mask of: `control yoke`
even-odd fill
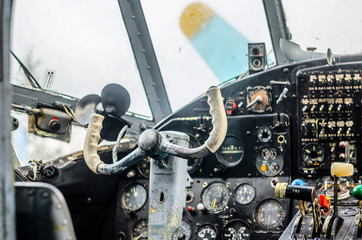
[[[141,134],[138,141],[138,147],[128,155],[113,164],[106,164],[102,161],[97,153],[98,146],[98,142],[100,138],[100,132],[102,129],[103,116],[98,114],[92,114],[90,119],[87,133],[84,145],[84,158],[88,166],[94,173],[108,175],[117,174],[124,171],[128,168],[136,163],[146,156],[150,156],[155,159],[162,159],[169,155],[177,156],[183,158],[198,158],[206,156],[217,151],[223,142],[227,131],[227,121],[220,89],[216,87],[211,87],[206,93],[208,100],[207,102],[210,107],[210,113],[212,117],[212,122],[213,128],[204,144],[196,148],[181,147],[170,142],[164,133],[153,129],[148,129]]]

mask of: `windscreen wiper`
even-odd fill
[[[28,80],[32,87],[40,89],[43,89],[36,79],[33,76],[30,72],[17,56],[14,54],[12,50],[10,50],[11,55],[16,59],[20,66],[23,70]]]

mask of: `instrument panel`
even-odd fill
[[[188,160],[188,171],[193,181],[186,194],[186,208],[183,215],[185,236],[192,239],[262,239],[265,233],[271,234],[277,238],[281,233],[287,222],[289,200],[281,200],[274,198],[273,181],[289,181],[291,172],[290,157],[290,121],[287,114],[261,114],[257,116],[228,116],[229,131],[222,145],[216,153],[202,159]],[[116,229],[124,233],[131,232],[138,234],[126,238],[135,239],[140,235],[140,223],[144,224],[148,217],[147,198],[144,193],[148,186],[149,159],[145,158],[135,167],[122,177],[118,190],[120,198],[117,200]],[[204,142],[212,128],[211,117],[194,117],[192,118],[174,118],[162,126],[160,130],[170,130],[182,125],[185,133],[198,142]],[[128,232],[127,229],[134,229]]]
[[[350,64],[336,67],[316,67],[304,69],[298,72],[297,76],[298,106],[298,135],[299,157],[298,167],[300,174],[311,177],[315,176],[324,170],[328,170],[332,162],[341,161],[351,162],[357,164],[357,153],[360,149],[360,136],[361,130],[360,126],[361,114],[360,108],[361,100],[361,64]]]
[[[312,183],[320,181],[321,177],[329,175],[330,163],[334,161],[349,161],[354,163],[357,168],[361,167],[357,155],[361,145],[360,137],[361,129],[360,123],[361,115],[360,107],[361,101],[361,63],[355,63],[357,58],[338,59],[345,62],[330,66],[326,65],[326,60],[313,60],[277,68],[250,76],[221,88],[228,121],[228,130],[225,140],[217,152],[207,157],[189,162],[189,173],[194,182],[187,190],[187,203],[183,216],[189,227],[186,232],[190,232],[192,239],[278,239],[295,212],[290,206],[289,200],[275,198],[273,185],[275,181],[290,182],[296,178],[302,178]],[[212,126],[205,97],[201,97],[155,126],[161,131],[174,130],[187,133],[195,146],[205,141],[212,130]],[[125,212],[126,207],[118,200],[117,224],[114,228],[124,232],[134,227],[138,219],[147,219],[147,210],[143,209],[130,213]],[[133,179],[123,179],[118,191],[123,192],[127,183],[141,183],[147,188],[147,180],[144,176],[148,166],[147,161],[140,164]],[[126,222],[130,225],[121,227]]]

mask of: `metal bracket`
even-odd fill
[[[149,235],[149,239],[155,240],[174,239],[174,235],[181,226],[183,209],[186,205],[186,187],[191,184],[191,179],[187,172],[187,159],[171,156],[170,156],[165,159],[159,160],[151,159],[149,197],[150,195],[149,206],[149,225],[148,229]],[[175,144],[184,147],[189,147],[189,138],[187,134],[169,131],[170,132],[161,132]]]

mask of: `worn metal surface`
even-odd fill
[[[145,19],[140,1],[138,0],[119,0],[119,3],[124,21],[128,34],[135,58],[146,93],[153,116],[155,122],[158,122],[165,117],[172,113],[168,97],[154,50]]]
[[[9,58],[10,54],[9,50],[10,44],[10,26],[11,4],[11,0],[0,0],[1,24],[1,46],[0,51],[1,55],[0,78],[0,150],[1,154],[0,163],[0,239],[12,240],[16,238],[15,229],[15,211],[13,181],[13,176],[11,156],[10,133],[11,129],[10,106],[10,99],[11,95],[9,79]]]
[[[149,191],[149,208],[148,233],[149,239],[156,240],[173,239],[173,234],[177,238],[177,230],[181,225],[183,208],[185,207],[186,195],[186,189],[187,183],[191,180],[187,172],[187,160],[185,159],[173,156],[170,156],[163,160],[159,160],[151,159]],[[189,141],[188,135],[177,132],[163,132],[173,143],[183,147],[188,147]]]

